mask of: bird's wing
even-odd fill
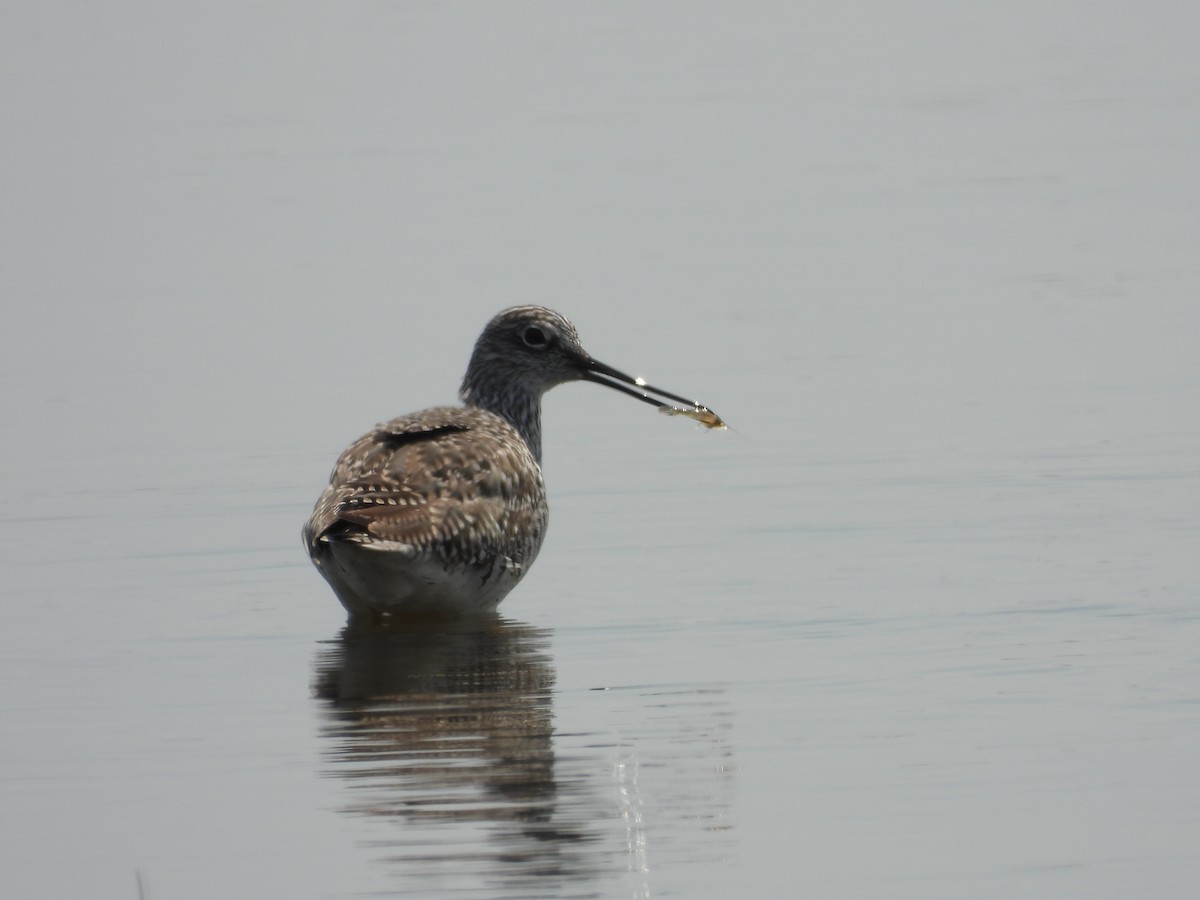
[[[505,537],[539,526],[529,518],[542,517],[539,531],[545,528],[544,487],[539,468],[523,441],[507,423],[492,414],[472,409],[444,408],[397,418],[364,435],[343,453],[305,531],[311,548],[322,542],[347,540],[388,550],[417,552],[432,547],[468,549],[485,553],[506,552]]]

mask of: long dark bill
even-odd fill
[[[671,404],[652,396],[652,394],[680,403],[697,410],[709,409],[698,402],[647,384],[643,381],[630,376],[594,359],[589,359],[583,369],[583,379],[617,390],[656,407],[670,407]]]

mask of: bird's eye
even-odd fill
[[[545,330],[537,326],[528,326],[522,333],[522,339],[527,346],[539,349],[546,347],[549,342],[549,337]]]

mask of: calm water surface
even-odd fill
[[[1200,881],[1200,565],[1200,255],[1199,21],[1188,5],[997,3],[854,7],[524,4],[519,7],[238,3],[183,10],[136,2],[113,7],[29,4],[12,12],[1,40],[4,330],[0,333],[0,541],[5,577],[0,653],[0,895],[25,898],[112,897],[214,897],[631,897],[1192,898]],[[561,309],[600,359],[711,404],[735,429],[713,434],[588,385],[566,385],[546,398],[545,452],[554,523],[538,564],[494,620],[356,632],[304,557],[297,534],[339,450],[377,420],[452,398],[476,334],[498,308],[530,301]]]

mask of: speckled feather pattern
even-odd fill
[[[447,563],[482,566],[502,557],[523,568],[536,557],[547,529],[548,511],[540,466],[525,442],[508,421],[484,409],[439,407],[390,420],[360,438],[342,454],[305,530],[310,553],[319,559],[322,541],[343,540],[410,555],[434,555]]]

